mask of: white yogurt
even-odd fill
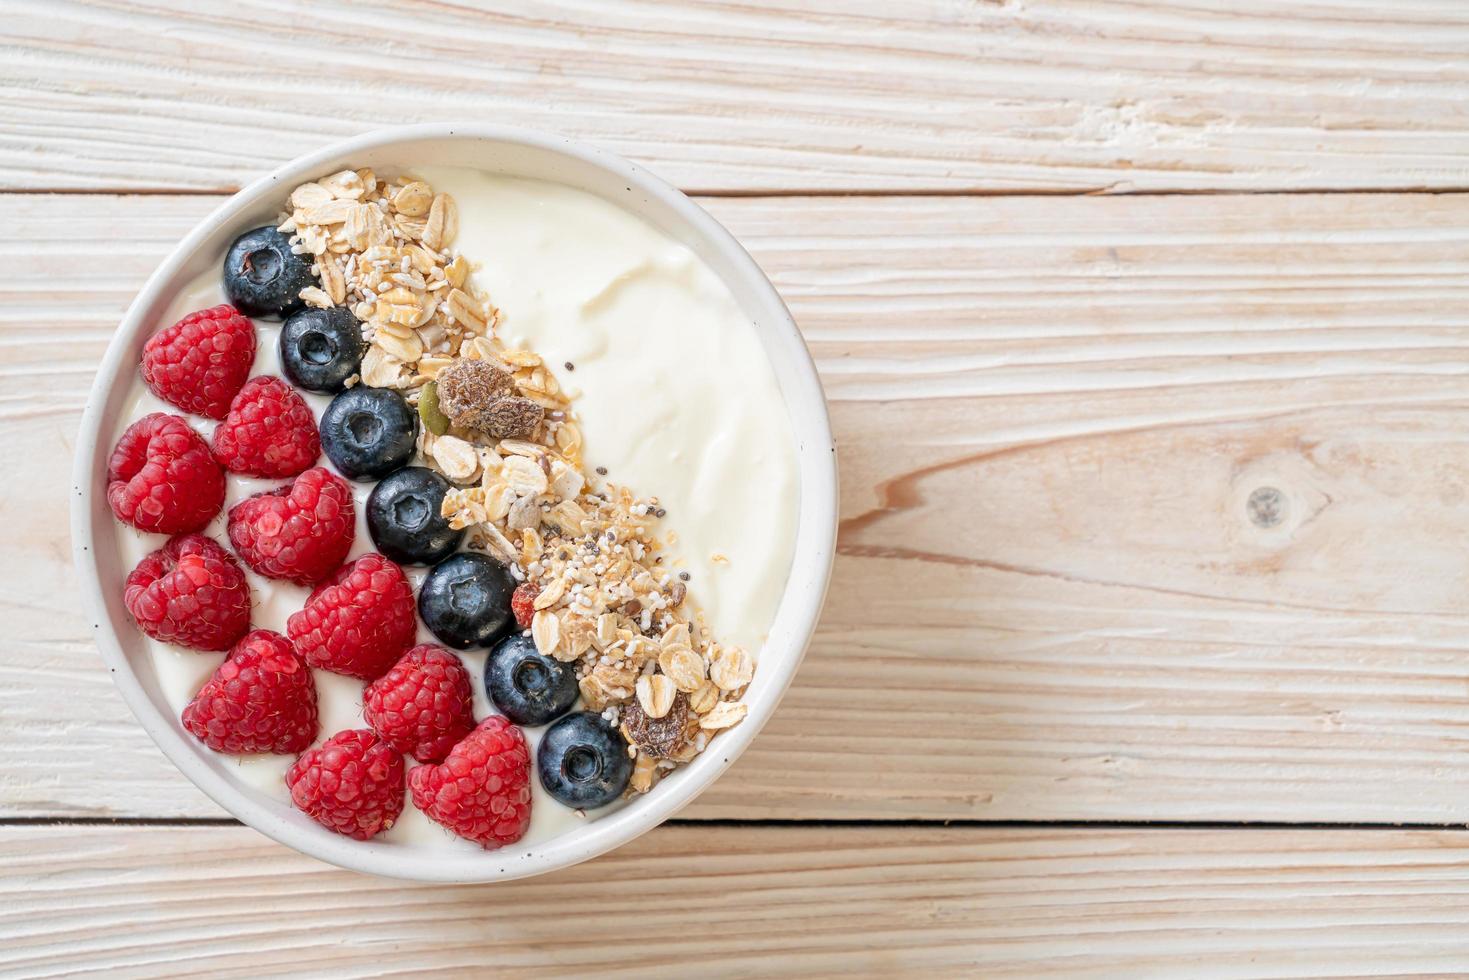
[[[681,245],[609,202],[562,185],[492,176],[470,170],[421,168],[415,172],[454,197],[460,210],[457,250],[480,267],[475,279],[502,311],[501,335],[511,344],[537,350],[553,367],[572,361],[574,372],[558,367],[557,376],[572,394],[583,431],[587,467],[606,466],[611,480],[657,499],[668,512],[664,527],[677,533],[674,564],[691,574],[690,590],[720,641],[759,651],[784,588],[794,543],[797,486],[793,438],[775,378],[758,339],[721,280]],[[173,711],[181,712],[225,656],[184,650],[147,639],[160,685]],[[322,740],[346,728],[362,728],[362,681],[317,669]],[[251,626],[284,632],[287,618],[302,606],[309,590],[247,572],[254,603]],[[399,822],[376,840],[437,849],[477,850],[416,811],[409,798]],[[583,815],[551,799],[532,775],[532,818],[524,844],[557,836],[612,808]],[[289,800],[283,777],[294,757],[266,755],[235,758],[239,779],[277,800]],[[159,328],[199,309],[225,302],[217,273],[209,272],[193,282],[172,303]],[[278,374],[277,324],[256,321],[257,354],[251,375]],[[118,524],[119,551],[130,568],[167,539]],[[135,374],[132,397],[113,437],[149,411],[181,412],[153,396]],[[495,713],[481,683],[486,650],[458,653],[473,679],[476,719]],[[352,557],[373,550],[362,513],[372,485],[353,483],[358,519]],[[230,476],[225,510],[248,495],[285,483]],[[227,546],[224,512],[205,532]],[[331,399],[302,392],[318,417]],[[190,416],[190,422],[208,440],[215,422]],[[415,592],[426,570],[409,568]],[[543,730],[524,730],[534,750]],[[420,625],[420,643],[435,639]]]

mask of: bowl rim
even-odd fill
[[[824,602],[835,551],[838,510],[836,451],[825,398],[815,364],[789,311],[764,272],[732,234],[689,197],[641,167],[610,152],[555,134],[506,126],[426,124],[379,129],[334,142],[281,165],[238,191],[194,226],[156,267],[126,311],[99,365],[81,421],[73,464],[71,506],[72,550],[87,608],[92,612],[97,645],[124,700],[145,731],[186,778],[237,819],[285,846],[342,868],[391,878],[442,883],[489,882],[542,874],[579,863],[627,843],[671,817],[700,794],[740,756],[774,712],[804,658]],[[782,390],[797,447],[801,500],[796,544],[778,615],[793,603],[792,647],[778,662],[763,664],[765,693],[742,724],[720,735],[718,752],[705,753],[673,781],[629,807],[523,850],[513,846],[476,854],[453,852],[425,853],[412,847],[358,842],[288,820],[254,800],[239,782],[213,769],[156,706],[134,672],[120,644],[115,623],[104,599],[96,555],[87,547],[97,534],[94,477],[98,454],[108,452],[111,420],[104,417],[107,395],[125,371],[123,361],[133,339],[145,329],[145,317],[179,269],[209,236],[277,190],[316,176],[342,157],[420,140],[466,140],[517,145],[565,157],[618,176],[630,189],[661,203],[689,224],[700,244],[715,251],[754,298],[769,334],[784,335],[782,354],[795,377],[792,391]],[[760,336],[761,347],[773,358],[771,336]],[[638,214],[629,202],[612,202]],[[810,465],[819,452],[826,464]]]

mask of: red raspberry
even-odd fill
[[[309,585],[318,582],[338,568],[351,548],[355,531],[355,513],[351,490],[342,479],[319,466],[300,474],[291,485],[249,497],[231,508],[228,515],[228,534],[235,551],[247,565],[263,576]]]
[[[174,537],[162,548],[145,557],[127,577],[124,588],[124,604],[144,634],[162,642],[208,651],[228,650],[249,628],[251,597],[244,573],[232,555],[218,543],[198,533]]]
[[[368,686],[364,694],[364,718],[373,729],[396,749],[422,762],[440,763],[454,746],[474,729],[471,682],[467,672],[458,658],[437,644],[422,644],[410,650],[383,676]]]
[[[400,567],[380,554],[370,553],[343,567],[314,590],[302,610],[291,615],[286,630],[297,649],[311,666],[372,681],[384,674],[414,641],[417,629],[413,589]]]
[[[510,606],[517,625],[520,629],[527,629],[531,627],[536,611],[533,604],[541,590],[539,585],[531,582],[525,582],[517,587],[512,594]]]
[[[530,756],[522,731],[502,716],[490,716],[454,747],[441,765],[420,765],[409,771],[409,784],[414,804],[425,814],[458,835],[491,849],[517,842],[524,834],[531,816]]]
[[[202,530],[224,505],[225,475],[212,457],[204,440],[181,417],[155,412],[135,422],[122,434],[109,460],[107,499],[117,519],[147,532],[174,534]]]
[[[146,384],[158,397],[188,412],[216,419],[224,419],[231,401],[249,376],[256,345],[253,323],[230,305],[221,305],[192,313],[151,337],[145,345],[141,362],[142,375]]]
[[[255,630],[242,639],[182,712],[183,726],[214,751],[232,754],[266,753],[295,754],[309,747],[316,737],[318,726],[317,696],[312,673],[284,636],[268,630]]]
[[[404,763],[401,755],[370,730],[346,730],[335,735],[320,746],[303,754],[287,771],[286,780],[294,805],[331,831],[365,841],[396,823],[404,804]]]
[[[315,464],[321,450],[315,418],[303,398],[289,385],[279,378],[263,376],[250,379],[234,398],[227,417],[214,430],[213,447],[215,458],[229,471],[251,476],[270,478],[295,476]]]

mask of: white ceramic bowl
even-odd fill
[[[74,471],[72,522],[74,556],[95,621],[97,643],[125,700],[151,737],[188,778],[238,819],[285,845],[342,867],[391,877],[442,882],[467,882],[519,878],[569,866],[624,844],[676,813],[728,768],[769,720],[803,657],[822,605],[833,558],[837,509],[835,452],[823,395],[812,360],[783,302],[757,265],[728,232],[689,199],[648,172],[611,154],[554,136],[487,126],[419,126],[378,131],[338,143],[289,163],[239,192],[191,231],[152,275],[129,309],[103,359],[82,421]],[[748,719],[713,742],[710,750],[625,807],[547,842],[469,855],[429,851],[402,844],[354,841],[331,833],[279,800],[268,797],[231,776],[222,760],[187,735],[164,699],[144,644],[121,601],[124,567],[104,489],[109,442],[145,341],[175,293],[209,266],[217,267],[227,243],[240,231],[273,220],[286,193],[299,183],[347,167],[407,167],[428,162],[556,181],[594,193],[631,211],[695,251],[725,282],[754,326],[775,370],[796,439],[800,485],[797,537],[789,578],[747,696]]]

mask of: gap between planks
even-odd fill
[[[1141,198],[1168,197],[1249,197],[1341,195],[1421,195],[1440,196],[1469,194],[1469,186],[1445,186],[1337,188],[1271,188],[1236,190],[1212,188],[1117,189],[1114,184],[1091,188],[1023,189],[983,188],[847,189],[790,187],[769,189],[711,188],[678,188],[689,198],[744,199],[821,198],[844,199],[879,198],[1064,198],[1087,197]],[[227,197],[238,193],[243,187],[234,185],[216,188],[164,188],[117,186],[76,189],[65,187],[0,187],[0,195],[60,195],[80,197]]]
[[[715,818],[703,819],[674,818],[653,828],[708,828],[766,830],[824,828],[842,830],[883,829],[920,830],[958,830],[1157,831],[1363,831],[1406,832],[1411,831],[1452,832],[1469,831],[1469,824],[1417,822],[1394,823],[1378,822],[1160,820],[1024,820],[867,818],[847,819]],[[231,828],[248,826],[241,821],[231,817],[35,817],[0,818],[0,827],[212,827]]]

